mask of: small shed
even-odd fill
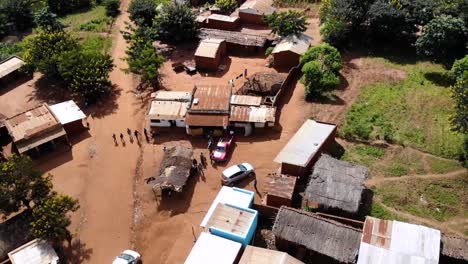
[[[257,247],[248,245],[245,249],[240,260],[239,264],[303,264],[303,262],[298,260],[295,258],[284,252]]]
[[[264,16],[272,14],[276,10],[273,6],[273,0],[248,0],[242,4],[239,8],[239,15],[241,23],[246,24],[252,24],[265,25]]]
[[[258,220],[258,212],[252,209],[240,207],[226,203],[218,203],[207,222],[206,226],[211,234],[215,235],[234,241],[241,243],[244,247],[249,244],[255,232]]]
[[[468,239],[449,235],[445,235],[443,234],[441,238],[441,246],[440,263],[468,263]]]
[[[300,60],[301,55],[307,51],[311,44],[312,38],[309,36],[301,33],[297,35],[295,34],[282,38],[280,42],[276,45],[272,52],[273,56],[273,64],[275,68],[288,69],[298,65]]]
[[[336,214],[343,212],[345,216],[356,216],[362,207],[363,197],[365,188],[364,183],[368,176],[368,169],[363,166],[355,165],[349,162],[338,160],[324,153],[315,164],[305,193],[309,208],[318,208],[327,212],[330,211]]]
[[[212,15],[208,16],[205,22],[204,27],[209,28],[223,30],[232,31],[236,30],[239,26],[240,21],[239,17],[223,15],[219,14],[210,14]]]
[[[189,102],[169,101],[161,101],[155,100],[151,102],[151,106],[147,116],[149,120],[150,127],[186,127],[185,120],[186,113],[188,108],[190,104]]]
[[[59,264],[59,259],[55,251],[52,247],[47,241],[36,239],[8,253],[9,258],[12,264]]]
[[[284,205],[285,206],[291,207],[294,193],[296,185],[297,178],[292,176],[277,174],[272,174],[267,176],[264,186],[264,191],[266,192],[265,201],[266,205],[274,207],[279,208]]]
[[[388,264],[392,263],[407,264],[417,263],[434,264],[439,263],[439,258],[441,234],[439,230],[419,225],[406,223],[397,221],[383,220],[367,216],[364,226],[357,264]]]
[[[297,209],[282,206],[277,214],[274,225],[272,230],[275,237],[275,244],[278,249],[288,252],[292,252],[299,249],[303,251],[305,258],[310,259],[327,259],[323,262],[317,261],[317,263],[337,263],[355,263],[362,234],[360,230],[320,216]]]
[[[217,236],[204,232],[202,232],[198,238],[188,257],[187,258],[184,263],[187,264],[213,263],[222,264],[231,264],[235,263],[238,258],[242,246],[240,243],[233,241]]]
[[[86,129],[84,123],[86,116],[72,99],[64,102],[49,106],[51,110],[58,119],[68,134],[78,133]]]
[[[226,55],[226,44],[225,40],[221,39],[216,39],[205,39],[201,40],[197,49],[195,53],[195,59],[196,67],[200,69],[215,71],[217,70],[223,59]]]
[[[50,142],[54,143],[57,140],[63,138],[68,142],[67,134],[59,120],[46,103],[18,114],[5,120],[5,124],[11,137],[19,153],[21,154],[32,149],[35,149],[44,144]]]
[[[163,156],[158,174],[155,178],[151,183],[153,184],[153,189],[158,189],[178,192],[182,192],[185,185],[186,185],[187,181],[191,174],[192,163],[193,149],[178,145],[166,149]]]
[[[245,52],[252,53],[263,52],[266,44],[267,40],[266,36],[258,34],[247,33],[241,32],[224,30],[203,28],[200,30],[199,37],[201,39],[222,39],[226,41],[227,51],[230,53],[239,53],[245,54]]]
[[[325,149],[334,142],[336,130],[336,125],[312,120],[307,120],[290,140],[273,161],[281,164],[281,173],[296,176],[307,176],[310,172],[311,168],[322,152]]]
[[[9,80],[8,79],[14,78],[20,68],[25,65],[25,63],[20,57],[16,56],[12,56],[0,62],[0,84],[5,83]]]

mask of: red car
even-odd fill
[[[215,149],[212,151],[211,156],[212,161],[217,162],[221,162],[226,161],[229,151],[230,153],[230,148],[232,144],[233,140],[233,135],[227,135],[223,137],[218,141],[218,142]]]

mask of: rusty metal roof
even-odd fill
[[[235,122],[249,122],[258,123],[275,122],[276,111],[276,107],[268,107],[264,106],[260,107],[250,106],[232,106],[231,109],[230,121]]]
[[[246,2],[242,4],[239,8],[239,12],[247,13],[251,14],[260,15],[268,15],[273,13],[276,9],[272,6],[273,4],[273,0],[247,0]]]
[[[220,113],[229,114],[229,110],[231,93],[232,92],[230,87],[226,85],[205,85],[201,86],[197,86],[195,89],[191,106],[188,113]]]
[[[187,113],[187,109],[189,105],[189,102],[166,101],[152,101],[150,111],[149,109],[148,118],[153,119],[161,119],[170,120],[183,119]]]
[[[215,127],[227,127],[229,119],[229,116],[226,114],[206,114],[188,113],[185,119],[185,123],[189,126],[194,126]]]
[[[233,105],[237,105],[256,106],[260,106],[262,99],[262,97],[260,96],[240,95],[232,95],[231,98],[231,104]]]
[[[225,40],[221,39],[217,39],[211,38],[209,39],[205,39],[201,40],[198,47],[195,52],[195,56],[199,57],[212,58],[216,58],[218,51]]]
[[[267,193],[269,195],[285,198],[291,200],[293,196],[296,184],[296,182],[297,178],[295,177],[284,175],[269,175],[266,180],[266,182],[264,185],[264,189]]]

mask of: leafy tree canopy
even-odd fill
[[[215,5],[219,8],[222,13],[227,14],[233,12],[237,7],[237,0],[216,0],[215,3]]]
[[[50,32],[59,31],[63,30],[64,26],[61,22],[58,21],[57,16],[56,14],[52,13],[48,7],[45,7],[35,13],[35,21],[36,25],[46,32]]]
[[[168,42],[177,43],[193,39],[197,36],[198,32],[197,24],[195,21],[195,14],[189,6],[184,4],[178,4],[174,2],[170,4],[164,4],[164,5],[161,11],[156,17],[154,21],[154,25],[157,29],[158,34],[160,39]]]
[[[324,41],[334,46],[341,47],[346,46],[351,33],[351,27],[345,22],[341,20],[336,19],[330,20],[323,24],[320,30],[320,32],[323,37]]]
[[[376,0],[370,7],[367,14],[367,18],[371,33],[372,37],[377,39],[386,40],[391,40],[397,38],[401,38],[402,33],[412,34],[416,31],[416,27],[414,25],[414,21],[408,17],[401,7],[395,6],[397,5],[391,3],[387,0]]]
[[[52,12],[61,16],[64,15],[74,12],[75,12],[80,9],[87,8],[91,7],[92,1],[90,0],[47,0],[47,3],[49,7]]]
[[[275,12],[272,14],[265,17],[265,20],[273,32],[281,36],[287,36],[292,34],[296,34],[304,32],[307,28],[308,23],[306,21],[306,17],[304,12],[288,10],[287,12]]]
[[[18,30],[23,30],[33,25],[33,15],[31,9],[31,5],[32,5],[30,0],[0,0],[0,25],[0,32],[2,27],[6,34],[9,27],[13,26]]]
[[[330,71],[337,74],[342,67],[342,63],[341,56],[338,50],[334,47],[326,43],[320,45],[309,48],[301,57],[301,63],[304,64],[308,62],[316,60],[322,62],[320,63]]]
[[[451,78],[451,79],[455,81],[460,80],[464,78],[468,72],[468,55],[465,55],[465,57],[461,59],[455,61],[450,71],[449,70],[449,75]]]
[[[120,0],[105,0],[104,3],[104,5],[106,9],[106,15],[112,17],[116,17],[120,12]]]
[[[153,20],[157,13],[157,9],[158,3],[154,0],[132,0],[129,6],[128,11],[130,14],[130,19],[138,25],[141,26],[152,26]]]

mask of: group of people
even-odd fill
[[[130,143],[134,144],[133,143],[134,139],[136,140],[139,145],[140,143],[140,138],[139,138],[141,134],[140,133],[138,130],[134,130],[132,134],[132,130],[129,128],[127,128],[127,134],[129,138]],[[148,143],[150,138],[148,132],[146,128],[144,128],[143,130],[143,134],[145,137],[145,139]],[[126,142],[125,141],[125,137],[123,133],[120,133],[119,138],[120,136],[120,140],[123,146],[125,146]],[[113,132],[112,137],[116,146],[118,145],[117,137],[115,133],[114,134]]]

